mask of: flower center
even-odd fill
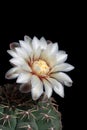
[[[49,71],[50,68],[49,67],[46,62],[42,60],[39,60],[34,62],[32,67],[34,72],[38,75],[41,76],[46,76],[46,75]]]

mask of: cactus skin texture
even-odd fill
[[[29,93],[27,94],[20,93],[18,89],[18,85],[12,85],[8,84],[0,88],[0,130],[62,130],[61,121],[61,116],[59,112],[58,111],[57,106],[53,98],[52,98],[48,100],[45,96],[45,100],[43,95],[38,101],[34,101],[31,99],[31,95]]]

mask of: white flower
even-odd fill
[[[21,83],[20,87],[20,91],[26,93],[30,91],[31,91],[32,96],[33,100],[36,100],[41,96],[44,91],[48,98],[50,98],[53,90],[59,95],[62,97],[64,97],[64,86],[62,85],[70,86],[72,85],[72,81],[70,77],[67,74],[63,73],[71,70],[75,68],[71,65],[67,63],[63,63],[67,60],[67,56],[69,56],[63,51],[59,50],[58,45],[58,43],[47,42],[43,36],[40,40],[35,37],[32,40],[30,37],[26,36],[24,36],[24,41],[19,41],[19,43],[14,43],[10,44],[10,50],[6,51],[13,57],[10,61],[10,62],[14,67],[9,70],[6,74],[6,78],[8,79],[12,79],[17,78],[17,83]]]

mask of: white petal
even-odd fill
[[[47,47],[47,43],[44,37],[43,36],[40,40],[40,45],[41,49],[46,49]]]
[[[57,43],[53,43],[53,46],[52,51],[57,53],[59,49],[58,43],[56,42]]]
[[[50,98],[52,94],[52,86],[47,80],[43,79],[43,83],[45,88],[45,92],[48,98]]]
[[[56,79],[51,78],[47,78],[47,80],[51,83],[53,88],[55,87],[53,86],[57,86],[58,82]]]
[[[28,72],[32,72],[32,70],[30,66],[26,63],[21,65],[20,64],[20,68],[25,71]]]
[[[38,60],[38,59],[40,56],[41,52],[41,48],[39,46],[38,48],[34,53],[34,60]]]
[[[48,48],[48,52],[50,55],[53,55],[58,53],[58,43],[53,43],[55,44],[50,44],[52,45]],[[49,52],[50,52],[51,53],[49,53]]]
[[[19,56],[28,60],[29,58],[29,56],[25,49],[20,47],[19,49],[18,47],[14,49],[16,50],[16,51]]]
[[[54,53],[51,53],[51,49],[50,49],[52,45],[51,43],[47,46],[47,49],[41,52],[41,56],[40,56],[43,60],[46,60],[48,63],[52,67],[59,64],[62,63],[66,61],[68,55],[62,52],[60,52],[60,51],[57,53],[57,51],[53,51]],[[55,50],[54,48],[53,50]],[[55,47],[54,47],[55,48]]]
[[[32,88],[31,91],[33,100],[36,100],[42,95],[43,91],[43,85],[39,78],[37,76],[33,75],[31,81]]]
[[[56,66],[52,68],[51,72],[63,71],[66,72],[70,71],[74,69],[74,66],[71,65],[67,63],[61,63],[63,64],[56,65]]]
[[[23,93],[27,93],[31,91],[31,85],[28,83],[27,83],[20,85],[20,86],[19,90]]]
[[[24,41],[30,43],[31,42],[31,38],[29,36],[25,35],[24,37]]]
[[[40,79],[35,75],[32,75],[31,81],[32,87],[36,87],[36,85],[41,83]]]
[[[54,55],[48,58],[49,65],[52,67],[56,65],[60,64],[66,61],[68,55],[66,54],[58,54]]]
[[[53,44],[51,43],[47,46],[46,50],[45,50],[41,53],[41,57],[42,59],[47,61],[48,64],[52,67],[53,67],[53,65],[57,64],[57,58],[58,48],[58,44],[57,43]]]
[[[6,75],[6,79],[13,79],[17,78],[19,74],[16,73],[12,75]]]
[[[10,49],[13,50],[16,48],[14,47],[19,47],[20,46],[19,43],[15,42],[11,43],[10,44]]]
[[[58,86],[54,86],[54,91],[59,95],[62,97],[64,97],[64,88],[61,83],[58,82]]]
[[[61,83],[60,83],[56,80],[52,78],[48,78],[48,79],[52,85],[55,92],[61,96],[62,97],[64,97],[64,89]]]
[[[31,68],[30,67],[26,61],[24,59],[20,58],[13,58],[10,60],[10,64],[11,63],[14,65],[19,66],[23,69],[27,71],[32,72]]]
[[[18,75],[18,67],[14,67],[7,71],[6,75],[5,73],[5,78],[8,79],[13,79],[17,77],[18,77],[19,73]]]
[[[58,64],[62,63],[66,61],[68,56],[67,54],[57,54],[56,58],[57,56],[57,64]]]
[[[60,64],[60,63],[65,61],[67,58],[67,54],[63,51],[57,51],[59,52],[51,55],[50,56],[50,52],[49,54],[50,50],[49,52],[43,51],[41,56],[43,57],[41,58],[45,58],[46,56],[46,59],[49,63],[51,67],[56,66],[54,65]]]
[[[7,50],[8,53],[13,57],[18,57],[17,53],[15,51],[11,50]]]
[[[53,57],[55,57],[55,55],[51,55],[50,57],[49,53],[48,53],[45,51],[44,50],[41,54],[40,58],[46,61],[49,65],[49,66],[53,67],[53,65],[57,63],[56,60],[57,59]]]
[[[41,52],[41,57],[40,55],[41,59],[48,61],[49,59],[50,57],[51,59],[50,53],[50,49],[49,49],[52,44],[51,42],[47,47],[46,49]]]
[[[41,52],[41,54],[40,58],[47,61],[48,59],[48,52],[47,54],[46,50],[45,50]]]
[[[72,81],[70,77],[66,74],[61,72],[57,73],[56,73],[49,75],[52,77],[56,79],[60,82],[69,87],[72,86]]]
[[[46,48],[43,52],[47,54],[47,55],[51,54],[49,53],[52,48],[52,44],[53,45],[51,42],[50,44],[48,44]]]
[[[58,53],[59,54],[57,55],[66,54],[66,52],[62,50],[59,50]]]
[[[20,40],[19,43],[20,41],[20,46],[24,48],[27,52],[30,56],[31,51],[32,53],[31,43],[30,43]]]
[[[31,73],[21,73],[18,78],[16,82],[19,83],[26,83],[30,81],[31,77]]]
[[[21,58],[12,58],[10,61],[9,59],[10,63],[11,63],[15,65],[20,65],[25,63],[25,60]]]
[[[38,49],[37,48],[40,46],[40,42],[39,39],[36,38],[38,37],[34,37],[32,41],[32,46],[34,51]]]

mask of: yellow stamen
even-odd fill
[[[32,67],[34,72],[38,75],[40,76],[44,76],[48,73],[50,68],[49,67],[46,62],[42,60],[39,60],[34,62]]]

